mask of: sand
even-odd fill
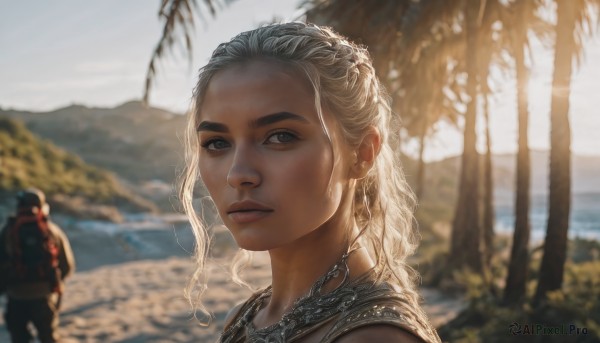
[[[194,268],[194,262],[182,246],[182,241],[189,245],[190,237],[183,226],[172,225],[170,229],[137,230],[119,234],[85,230],[74,226],[65,230],[70,237],[79,265],[79,271],[67,280],[62,304],[60,332],[64,343],[83,342],[215,342],[222,327],[223,320],[230,309],[250,295],[251,291],[231,282],[227,265],[230,259],[230,251],[225,251],[222,256],[211,261],[208,267],[211,272],[211,282],[205,296],[205,304],[214,316],[211,324],[207,327],[201,325],[206,318],[195,318],[191,305],[184,297],[184,288]],[[425,309],[434,324],[439,325],[452,318],[463,305],[461,300],[448,297],[433,289],[424,289]],[[253,264],[246,272],[246,278],[256,287],[268,285],[270,277],[267,254],[260,254],[255,257]],[[3,319],[0,317],[0,342],[10,342]],[[228,239],[221,237],[216,240],[223,245]],[[4,308],[5,298],[0,296],[0,305]],[[179,243],[173,244],[175,235],[179,238]]]

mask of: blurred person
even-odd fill
[[[390,111],[390,100],[376,76],[367,50],[350,42],[329,28],[295,22],[270,25],[240,34],[217,47],[207,65],[201,69],[194,95],[194,110],[189,114],[186,141],[186,168],[180,191],[183,204],[196,235],[198,268],[188,288],[188,294],[199,294],[199,308],[205,310],[200,297],[207,284],[204,268],[208,252],[209,240],[205,225],[192,205],[194,187],[198,180],[205,186],[223,221],[241,249],[234,267],[243,263],[247,251],[269,251],[273,283],[231,310],[225,321],[220,342],[440,342],[439,337],[422,310],[415,284],[416,274],[406,263],[406,258],[414,252],[418,243],[413,226],[414,198],[390,143],[398,131],[398,119]]]
[[[8,299],[6,310],[4,315],[6,325],[13,343],[32,342],[33,336],[29,329],[30,323],[36,329],[38,340],[42,343],[58,342],[59,307],[64,287],[64,279],[73,273],[75,265],[73,254],[68,239],[64,233],[49,217],[49,207],[42,191],[33,188],[20,191],[17,196],[17,214],[9,219],[0,234],[0,257],[5,291]]]

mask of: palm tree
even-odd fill
[[[197,16],[203,19],[202,13],[206,10],[213,16],[216,14],[216,5],[221,1],[217,0],[203,0],[204,9],[200,7],[197,0],[161,0],[161,4],[159,10],[159,16],[164,22],[162,34],[153,52],[147,69],[146,78],[144,89],[143,101],[146,105],[149,99],[149,95],[156,75],[156,63],[163,58],[166,51],[170,50],[176,42],[183,38],[187,54],[190,61],[192,60],[193,45],[192,40],[192,36],[195,26],[195,17]]]
[[[483,106],[485,122],[486,152],[484,158],[484,162],[483,166],[484,170],[482,183],[483,187],[483,205],[482,220],[484,255],[484,261],[487,268],[490,268],[494,250],[493,246],[494,236],[494,224],[495,222],[493,180],[493,168],[491,146],[490,124],[489,105],[489,96],[483,96],[484,105]]]
[[[493,187],[489,111],[488,100],[492,93],[489,83],[491,65],[495,65],[505,70],[507,65],[502,53],[505,43],[501,38],[507,27],[496,27],[504,8],[501,1],[495,0],[478,1],[471,0],[465,5],[463,26],[467,36],[466,53],[467,94],[471,100],[468,104],[465,116],[465,132],[461,175],[458,200],[453,225],[451,260],[455,267],[468,266],[473,270],[487,276],[485,272],[492,259],[494,230]],[[480,173],[480,157],[476,149],[477,98],[483,99],[483,113],[486,120],[486,139],[487,147],[483,167],[483,174]]]
[[[415,191],[418,199],[423,199],[425,190],[425,168],[424,155],[426,144],[426,138],[434,132],[435,125],[442,121],[449,123],[458,128],[458,118],[460,111],[453,102],[454,92],[463,90],[452,75],[454,71],[448,69],[446,57],[460,58],[464,52],[460,47],[462,33],[458,33],[453,37],[448,37],[442,40],[432,42],[420,51],[418,60],[404,68],[400,76],[402,84],[407,85],[400,92],[396,92],[394,97],[395,111],[401,114],[404,125],[410,137],[417,137],[419,142],[418,165],[416,175]]]
[[[503,299],[507,303],[513,303],[521,299],[525,296],[529,259],[528,248],[531,228],[529,219],[530,199],[530,150],[528,144],[528,127],[529,123],[528,100],[528,92],[529,70],[525,62],[525,53],[529,48],[528,32],[530,27],[543,27],[544,21],[537,16],[536,12],[542,4],[536,0],[518,0],[510,4],[511,15],[505,17],[505,22],[511,24],[511,52],[514,57],[516,74],[518,125],[518,149],[516,165],[516,187],[515,218],[511,254]],[[542,36],[546,31],[537,31],[538,36]]]
[[[503,25],[498,29],[496,23],[501,22],[502,14],[505,8],[498,0],[490,0],[485,2],[485,7],[480,13],[480,25],[478,33],[478,44],[481,48],[478,57],[478,75],[479,93],[483,103],[482,109],[485,123],[486,150],[482,164],[483,170],[481,183],[482,203],[482,240],[484,260],[486,267],[490,267],[493,254],[494,227],[493,174],[490,129],[490,121],[489,100],[493,94],[490,84],[490,69],[492,65],[498,66],[502,71],[509,68],[503,53],[506,43],[503,38],[508,29]]]
[[[529,77],[529,70],[525,63],[525,53],[527,38],[527,30],[525,20],[524,1],[519,1],[515,7],[515,12],[520,18],[515,21],[514,34],[514,53],[516,73],[517,91],[518,125],[518,148],[516,166],[516,190],[515,213],[515,222],[513,234],[512,247],[504,296],[505,301],[512,302],[518,300],[524,296],[526,283],[529,258],[528,249],[530,234],[529,210],[530,206],[530,150],[528,144],[528,125],[529,121],[528,106],[528,94],[527,90]]]
[[[598,13],[592,13],[600,8],[600,0],[556,0],[557,14],[555,53],[552,89],[551,114],[549,196],[549,215],[538,284],[534,300],[538,302],[544,299],[548,291],[560,289],[562,285],[566,255],[571,199],[571,134],[569,118],[569,98],[573,61],[582,54],[582,36],[591,32],[594,22],[598,20]]]
[[[463,151],[459,184],[459,194],[454,215],[450,256],[452,265],[456,267],[467,266],[474,272],[483,272],[484,266],[481,247],[482,235],[479,206],[479,158],[476,146],[477,137],[476,131],[478,85],[477,74],[478,76],[477,50],[479,24],[478,17],[481,4],[480,0],[468,0],[465,12],[465,22],[464,26],[466,35],[466,92],[469,98],[466,108],[464,130]]]

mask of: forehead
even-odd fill
[[[264,57],[266,58],[258,58],[234,63],[219,71],[212,77],[209,83],[208,90],[218,91],[223,90],[224,86],[229,86],[233,84],[237,84],[241,85],[252,82],[258,84],[264,82],[289,82],[304,86],[308,90],[312,90],[306,76],[301,73],[299,69],[286,62],[272,58]]]
[[[289,112],[300,111],[302,115],[308,115],[310,111],[316,114],[315,99],[313,90],[305,75],[283,62],[274,60],[253,60],[232,65],[218,72],[212,77],[204,94],[198,113],[199,119],[204,120],[216,119],[226,114],[234,112],[239,115],[240,113],[260,115],[269,114],[263,112]]]
[[[287,75],[293,78],[293,80],[300,83],[305,83],[308,87],[309,83],[305,76],[300,72],[300,68],[295,66],[289,62],[270,57],[258,57],[233,63],[214,74],[209,84],[214,84],[215,79],[223,78],[228,75],[231,76],[242,73],[254,73],[254,76],[262,75],[266,78],[276,75],[282,76]]]

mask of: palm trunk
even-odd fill
[[[483,223],[483,238],[485,250],[484,251],[484,261],[486,266],[490,267],[493,254],[494,224],[494,215],[493,196],[494,192],[493,187],[493,179],[492,156],[491,148],[490,125],[488,96],[484,94],[484,113],[486,121],[486,141],[487,149],[485,157],[484,194]]]
[[[517,86],[518,120],[519,124],[518,151],[516,165],[516,185],[515,218],[512,247],[504,296],[505,303],[516,303],[525,296],[529,259],[528,248],[530,236],[529,210],[530,206],[530,151],[528,145],[528,94],[527,90],[529,73],[524,61],[524,52],[525,32],[517,33],[521,36],[515,41],[515,55]]]
[[[467,7],[466,28],[467,43],[466,47],[467,83],[466,89],[470,99],[468,103],[465,116],[464,141],[461,170],[459,185],[459,194],[453,224],[450,262],[455,267],[467,266],[476,272],[483,272],[483,260],[481,252],[481,237],[479,207],[478,185],[479,175],[479,160],[476,148],[476,114],[477,92],[477,18],[480,1],[476,0],[469,0]]]
[[[569,117],[569,106],[570,84],[572,69],[572,59],[575,49],[574,33],[575,25],[575,9],[576,3],[572,1],[557,1],[557,32],[552,90],[551,115],[549,197],[549,213],[543,254],[538,285],[535,297],[536,302],[542,300],[548,291],[560,289],[562,285],[567,244],[571,195],[571,154],[570,150],[571,136]]]
[[[419,153],[419,157],[417,175],[417,186],[416,195],[418,200],[421,202],[424,191],[425,167],[424,157],[425,143],[425,139],[427,130],[428,122],[428,115],[426,114],[422,119],[422,125],[419,138],[420,142]]]

